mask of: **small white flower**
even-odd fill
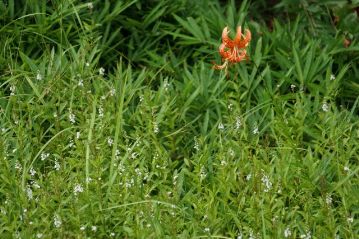
[[[84,86],[83,81],[81,78],[78,83],[78,86],[83,87]]]
[[[99,70],[99,73],[102,77],[105,73],[105,70],[102,66]]]
[[[102,106],[103,105],[100,105],[98,111],[99,117],[102,118],[104,117],[104,110]]]
[[[61,227],[62,223],[60,216],[59,216],[56,214],[53,219],[55,221],[53,222],[55,227],[57,228]]]
[[[195,136],[194,141],[194,149],[197,151],[201,150],[200,149],[199,143],[197,138]]]
[[[88,63],[87,61],[85,64],[86,67],[89,67],[90,65],[89,61]]]
[[[36,172],[36,171],[32,166],[29,171],[31,176],[35,176]]]
[[[259,130],[257,126],[255,126],[252,132],[254,134],[258,134],[259,132]]]
[[[125,185],[126,188],[130,188],[134,186],[134,180],[132,177],[130,180],[126,180]]]
[[[249,239],[255,239],[254,233],[253,233],[252,229],[250,229],[249,234]]]
[[[287,238],[291,236],[292,234],[292,233],[289,227],[287,227],[284,231],[284,237]]]
[[[22,165],[18,162],[16,162],[15,165],[15,169],[16,169],[20,171],[22,170]]]
[[[138,153],[134,152],[131,154],[131,159],[135,159],[138,155]]]
[[[73,140],[71,139],[69,143],[69,148],[73,148],[75,145]]]
[[[159,127],[157,122],[153,122],[153,130],[155,134],[159,133]]]
[[[55,159],[54,169],[57,171],[59,171],[61,167],[58,161],[56,160]]]
[[[110,92],[110,96],[114,96],[116,92],[116,89],[115,88],[111,88]]]
[[[57,113],[55,112],[54,111],[53,117],[56,118],[58,117]]]
[[[41,188],[39,184],[35,181],[33,181],[32,184],[33,188],[36,188],[37,189]]]
[[[344,166],[344,170],[347,174],[348,173],[350,172],[350,168],[348,166]]]
[[[92,10],[94,7],[92,2],[88,2],[87,5],[88,9]],[[88,64],[87,62],[86,64]]]
[[[326,197],[326,203],[329,207],[332,203],[332,198],[330,194],[327,194]]]
[[[306,233],[307,234],[302,234],[301,233],[300,238],[307,239],[311,239],[311,232],[307,230]]]
[[[10,88],[11,93],[10,94],[11,96],[15,95],[16,87],[15,85],[11,85]]]
[[[77,132],[76,133],[76,139],[79,139],[81,134],[79,131]]]
[[[97,231],[97,226],[92,226],[91,229],[94,233],[95,232]]]
[[[264,174],[263,175],[261,180],[265,187],[264,190],[264,192],[268,192],[272,187],[272,183],[270,181],[268,176]]]
[[[36,237],[40,239],[41,237],[42,239],[43,235],[42,233],[38,233],[37,232]]]
[[[164,80],[163,86],[165,91],[168,91],[170,86],[170,85],[167,78]]]
[[[224,130],[224,125],[221,123],[219,123],[218,128],[220,130]]]
[[[204,232],[209,233],[210,231],[210,229],[208,228],[204,228]]]
[[[251,179],[252,175],[253,174],[249,174],[246,176],[246,180],[249,181]]]
[[[329,110],[329,105],[327,103],[323,103],[322,108],[322,109],[324,112],[328,112]]]
[[[354,219],[352,215],[351,217],[348,217],[347,220],[348,223],[353,223]]]
[[[242,239],[242,233],[240,231],[237,237],[237,239]]]
[[[331,74],[330,79],[331,80],[335,80],[336,78],[334,74]]]
[[[153,160],[157,160],[160,155],[159,155],[157,151],[154,156],[153,154]],[[131,152],[132,149],[130,148],[128,148],[127,151]]]
[[[231,102],[227,107],[229,111],[232,111],[233,109],[233,104]]]
[[[87,182],[85,183],[90,183],[93,179],[91,177],[87,177],[85,181]]]
[[[0,208],[0,210],[1,214],[6,215],[7,213],[5,209],[4,208]]]
[[[29,185],[28,185],[26,189],[26,194],[28,198],[28,200],[32,200],[33,198],[33,192]]]
[[[116,149],[115,155],[115,159],[118,160],[120,155],[120,150],[118,149]]]
[[[241,122],[241,118],[240,117],[236,117],[235,129],[238,130],[239,130],[242,124]]]
[[[235,155],[235,153],[231,147],[228,151],[228,153],[230,157],[234,157]]]
[[[174,175],[173,178],[173,185],[176,185],[177,183],[177,181],[178,175]]]
[[[205,168],[202,166],[200,172],[200,179],[203,180],[207,175]]]
[[[38,69],[36,79],[40,81],[43,79],[42,75],[41,75],[39,70]]]
[[[86,229],[86,226],[84,225],[80,227],[80,230],[83,231]]]
[[[277,216],[279,215],[275,215],[271,220],[273,224],[274,223],[277,222],[279,217]]]
[[[228,163],[224,160],[222,160],[221,163],[222,166],[226,166],[227,164]]]
[[[50,155],[49,153],[42,152],[40,156],[41,160],[42,161],[46,160]]]
[[[293,91],[296,87],[296,85],[292,84],[291,83],[290,87]]]
[[[113,144],[113,139],[112,138],[108,138],[107,142],[109,146],[112,146]]]
[[[82,193],[84,189],[83,188],[81,184],[76,184],[74,187],[74,188],[73,190],[76,197],[78,195],[78,193]]]
[[[69,119],[69,120],[71,124],[75,124],[76,120],[76,118],[74,114],[73,114],[71,110],[69,112],[69,117],[68,115]]]
[[[136,173],[138,177],[141,177],[142,173],[140,169],[138,168],[135,169],[135,173]]]

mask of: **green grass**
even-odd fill
[[[9,1],[0,2],[0,152],[0,238],[356,238],[359,233],[359,66],[358,19],[353,9],[359,5],[358,1],[326,1],[293,3],[279,0],[273,8],[265,1],[196,1],[93,1],[92,5],[78,1]],[[238,24],[250,29],[253,37],[249,49],[250,60],[231,66],[228,73],[212,70],[212,62],[220,62],[218,50],[222,30],[227,24],[233,31]],[[350,46],[344,48],[343,39],[351,40]]]

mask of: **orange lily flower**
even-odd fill
[[[246,58],[247,59],[249,58],[248,57],[246,49],[251,39],[251,33],[249,29],[246,29],[245,34],[246,35],[243,35],[241,30],[241,26],[238,26],[235,38],[232,41],[228,36],[229,32],[228,27],[224,27],[222,34],[222,42],[220,46],[219,47],[219,52],[224,63],[221,65],[214,65],[214,69],[222,69],[227,67],[228,63],[236,63],[241,61]]]

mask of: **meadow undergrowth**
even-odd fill
[[[359,69],[356,63],[359,59],[357,1],[318,2],[304,1],[294,5],[289,1],[276,1],[275,7],[264,1],[151,1],[128,0],[124,1],[19,1],[8,0],[0,3],[0,206],[0,238],[356,238],[359,233],[359,163],[359,138],[358,117]],[[229,66],[228,73],[212,69],[212,62],[220,62],[218,50],[222,29],[226,26],[233,30],[240,25],[250,29],[253,36],[248,51],[250,60]]]

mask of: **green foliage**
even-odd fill
[[[0,2],[0,46],[0,202],[0,238],[7,238],[170,238],[175,237],[254,238],[355,238],[358,233],[359,135],[358,120],[359,84],[357,28],[356,1],[271,1],[231,1],[189,0],[141,1],[137,0],[84,2],[75,0],[61,1],[36,1],[11,0]],[[238,24],[252,31],[252,40],[248,49],[249,60],[230,65],[228,72],[212,70],[212,62],[220,62],[218,51],[223,27],[230,26],[231,35]],[[343,45],[345,39],[351,41],[350,45]]]

